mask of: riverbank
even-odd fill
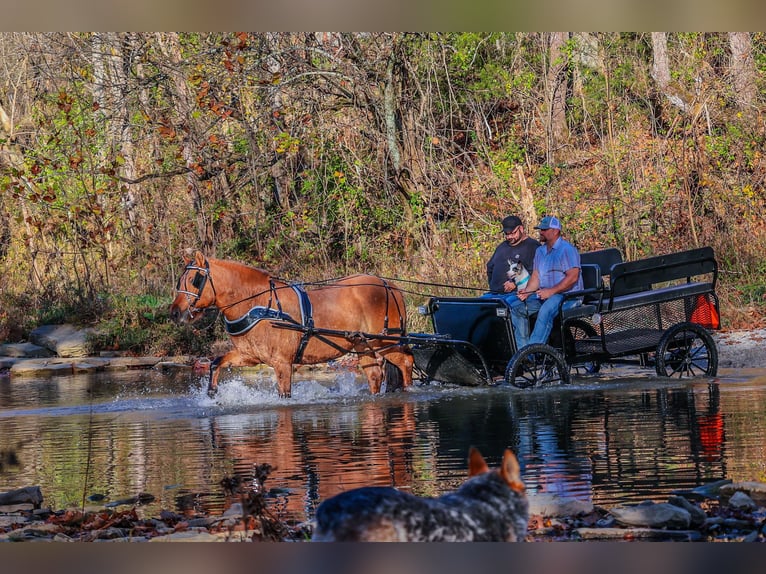
[[[234,503],[220,516],[183,515],[165,509],[156,517],[143,517],[141,503],[151,502],[151,495],[146,494],[115,502],[103,507],[72,508],[56,511],[43,507],[43,495],[37,486],[0,494],[0,542],[96,542],[111,541],[134,542],[238,542],[256,541],[278,542],[311,540],[312,523],[289,524],[276,519],[270,511],[268,490],[261,488],[244,489],[237,485],[227,485],[237,489],[241,502]],[[647,501],[637,505],[621,505],[608,509],[595,506],[589,502],[547,494],[531,494],[527,542],[560,541],[619,541],[766,542],[766,484],[753,482],[739,483],[723,480],[670,496],[666,502]],[[263,481],[270,470],[269,465],[263,465]]]
[[[166,371],[189,369],[204,369],[206,359],[188,356],[158,357],[139,357],[121,356],[116,353],[102,353],[97,356],[57,356],[54,350],[29,343],[0,345],[0,373],[21,377],[50,376],[92,372],[155,369]],[[713,337],[717,344],[719,357],[719,368],[728,369],[757,369],[766,368],[766,329],[714,332]],[[305,366],[298,369],[299,374],[321,369],[323,366]],[[256,370],[267,368],[260,365]]]

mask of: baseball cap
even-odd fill
[[[519,217],[515,216],[509,216],[502,219],[503,232],[509,232],[515,230],[517,227],[522,225],[522,222]]]
[[[544,230],[551,229],[556,229],[561,230],[561,226],[560,222],[557,217],[553,216],[545,216],[535,228],[536,229]]]

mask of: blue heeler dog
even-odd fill
[[[509,450],[505,451],[501,468],[490,470],[478,450],[471,447],[469,454],[469,479],[455,491],[436,498],[420,497],[388,487],[364,487],[344,492],[325,501],[318,507],[316,514],[316,527],[311,540],[329,542],[404,542],[523,541],[526,535],[528,522],[528,502],[520,475],[520,468],[516,456]]]

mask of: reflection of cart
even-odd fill
[[[718,300],[716,295],[717,265],[712,248],[706,247],[624,263],[617,248],[581,254],[584,290],[567,296],[583,298],[582,305],[560,311],[548,344],[533,344],[517,350],[508,307],[501,299],[488,298],[432,297],[421,312],[431,316],[434,334],[410,334],[407,338],[414,352],[416,366],[424,379],[460,384],[477,385],[502,380],[522,388],[545,384],[568,383],[572,372],[597,372],[603,363],[623,363],[654,367],[658,375],[680,377],[703,375],[716,376],[718,363],[717,347],[708,330],[719,328]]]

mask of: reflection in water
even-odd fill
[[[466,477],[466,456],[470,445],[478,446],[491,466],[497,466],[506,447],[518,453],[529,492],[572,496],[606,506],[649,499],[664,500],[670,492],[721,479],[765,480],[764,445],[766,437],[766,379],[731,378],[685,382],[640,378],[611,380],[607,377],[584,379],[567,388],[523,391],[503,386],[491,388],[419,387],[410,392],[371,398],[364,384],[345,372],[327,381],[312,379],[296,382],[293,399],[280,400],[268,380],[264,387],[235,381],[223,385],[215,402],[206,397],[203,385],[186,375],[173,377],[144,372],[121,375],[77,376],[38,380],[0,380],[0,491],[38,484],[52,507],[88,504],[88,496],[104,495],[108,501],[148,491],[158,499],[146,508],[147,515],[168,508],[191,514],[199,512],[219,513],[235,500],[227,500],[219,483],[226,476],[252,481],[254,467],[265,462],[275,467],[266,484],[281,519],[309,520],[320,501],[344,490],[365,485],[394,486],[421,495],[437,495],[457,487]]]

